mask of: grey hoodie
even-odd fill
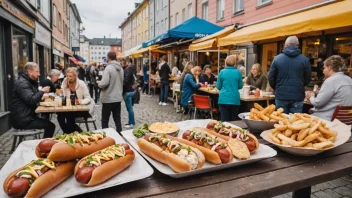
[[[105,69],[103,74],[102,79],[98,84],[99,87],[102,88],[100,99],[101,103],[109,103],[122,102],[123,98],[122,96],[123,86],[123,82],[124,72],[120,63],[114,60],[115,61],[110,61]]]

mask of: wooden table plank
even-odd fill
[[[275,97],[269,96],[262,96],[258,97],[252,96],[248,96],[250,97],[241,97],[240,99],[245,102],[249,102],[262,101],[275,100]]]
[[[272,158],[266,159],[253,164],[211,172],[185,178],[176,179],[165,176],[156,178],[152,176],[146,179],[103,190],[90,193],[80,197],[90,196],[109,197],[123,196],[124,197],[132,197],[149,196],[185,190],[196,188],[200,188],[211,185],[213,189],[217,189],[216,185],[220,185],[230,183],[227,187],[227,192],[232,191],[236,185],[232,185],[237,180],[262,174],[280,170],[284,170],[293,167],[312,163],[327,158],[333,158],[334,156],[352,153],[352,143],[350,142],[316,156],[308,157],[296,156],[284,153]],[[352,166],[352,157],[344,159]],[[281,177],[281,175],[276,175],[277,177]],[[329,176],[327,180],[332,179]],[[305,186],[299,186],[300,189]],[[338,172],[338,167],[335,168]],[[288,192],[295,189],[290,189]],[[232,195],[231,193],[226,195]]]
[[[210,185],[198,188],[194,188],[182,191],[179,191],[160,195],[154,197],[166,197],[170,198],[175,197],[191,197],[195,196],[208,197],[228,197],[229,195],[232,197],[252,198],[261,197],[263,198],[276,196],[299,189],[335,179],[352,173],[352,152],[319,160],[314,162],[267,173],[244,178],[227,182]]]
[[[37,107],[36,111],[34,112],[39,113],[49,113],[66,112],[74,112],[89,111],[89,109],[87,105],[78,105],[76,106],[71,106],[53,107],[49,107],[41,106]]]

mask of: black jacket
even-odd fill
[[[284,49],[282,53],[275,57],[271,65],[268,78],[270,86],[275,90],[275,95],[276,99],[280,100],[303,101],[305,96],[305,87],[310,83],[311,79],[311,69],[309,59],[301,54],[301,50],[295,46],[289,46]]]
[[[171,70],[168,64],[166,63],[162,65],[160,70],[159,72],[160,80],[163,81],[169,81],[170,76],[168,75],[171,74]]]
[[[85,69],[79,66],[77,68],[78,74],[78,78],[83,81],[84,81],[85,77]]]
[[[199,77],[200,82],[204,84],[205,82],[209,82],[207,83],[212,85],[216,80],[216,76],[215,78],[214,74],[211,74],[211,75],[210,79],[204,72],[200,77],[200,79]]]
[[[133,92],[134,90],[132,86],[133,86],[135,82],[134,75],[135,74],[134,71],[135,71],[133,65],[131,65],[127,67],[124,71],[123,89],[123,93],[129,92]]]
[[[30,123],[36,116],[35,110],[40,102],[44,92],[38,90],[38,82],[29,78],[27,74],[22,74],[15,83],[13,92],[12,105],[11,113],[12,123],[13,127],[17,129],[21,129]]]

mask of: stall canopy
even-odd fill
[[[123,53],[125,53],[125,56],[129,56],[138,50],[142,48],[142,44],[138,45]]]
[[[258,41],[263,40],[304,33],[331,29],[348,26],[352,25],[352,0],[344,0],[313,9],[290,15],[245,27],[219,40],[218,46],[224,46],[248,42]]]
[[[87,61],[85,59],[78,55],[73,55],[76,59],[84,63]]]
[[[219,39],[224,37],[234,32],[235,31],[235,27],[233,25],[228,27],[227,27],[224,29],[208,36],[198,39],[192,42],[192,43],[189,47],[189,51],[197,51],[211,48],[216,45]]]
[[[165,44],[177,41],[183,39],[192,39],[201,38],[219,31],[223,29],[223,27],[218,26],[207,21],[202,19],[200,19],[197,17],[193,17],[188,20],[177,26],[169,30],[163,34],[143,43],[143,47],[145,48],[156,44]]]
[[[73,57],[68,57],[70,58],[68,59],[76,65],[77,65],[80,61]]]

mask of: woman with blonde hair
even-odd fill
[[[183,71],[179,80],[180,84],[180,90],[182,90],[183,83],[184,79],[187,74],[192,74],[191,71],[194,66],[195,68],[195,66],[194,62],[187,62],[185,66]]]
[[[218,103],[221,114],[221,121],[233,121],[237,119],[240,102],[240,95],[238,89],[242,89],[243,85],[242,80],[242,76],[241,72],[237,68],[237,55],[231,55],[226,58],[225,62],[226,66],[219,74],[217,81],[217,89],[220,90]]]
[[[89,110],[89,114],[86,112],[72,112],[58,113],[58,121],[60,126],[64,133],[71,133],[77,131],[81,132],[82,130],[79,126],[75,124],[75,118],[80,117],[89,117],[93,114],[94,106],[94,102],[89,93],[88,89],[86,85],[82,80],[78,79],[78,75],[77,68],[73,67],[69,67],[66,71],[66,77],[63,82],[61,87],[63,92],[63,95],[72,100],[75,100],[76,105],[82,104],[80,105],[88,105]],[[70,96],[74,96],[74,99]]]

